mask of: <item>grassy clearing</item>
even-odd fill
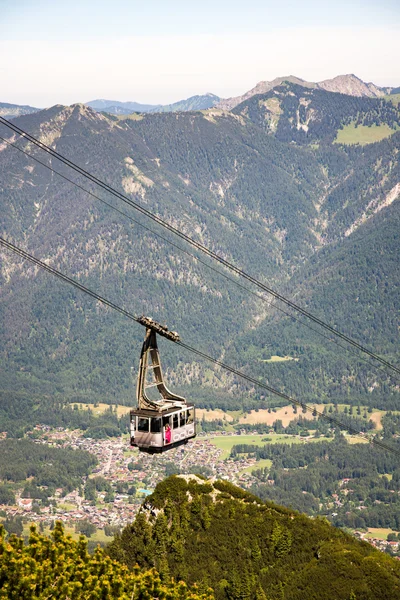
[[[364,437],[358,436],[346,436],[346,438],[347,442],[351,445],[356,444],[369,443],[368,439]]]
[[[210,441],[218,448],[223,450],[221,457],[222,460],[228,457],[230,453],[233,446],[237,444],[250,444],[258,446],[263,446],[266,442],[261,440],[267,436],[265,435],[234,435],[232,436],[219,436],[211,439]]]
[[[369,419],[373,421],[377,430],[381,430],[383,429],[382,422],[382,418],[386,413],[386,411],[381,410],[377,410],[370,414],[369,415]]]
[[[97,529],[96,531],[89,539],[98,543],[105,544],[111,541],[113,537],[110,537],[106,536],[103,529]]]
[[[305,414],[298,406],[296,414],[294,411],[292,405],[288,405],[270,412],[266,409],[261,409],[257,411],[253,410],[250,413],[242,414],[239,419],[240,424],[256,424],[260,423],[272,426],[276,420],[281,420],[285,427],[292,421],[302,416],[308,419],[312,419],[312,413],[308,410]],[[374,413],[368,413],[368,419],[373,420],[378,430],[382,428],[381,420],[386,411],[374,410]],[[320,413],[325,409],[333,408],[333,412],[327,415],[335,416],[335,408],[333,404],[310,404],[311,409],[315,407]],[[350,409],[350,405],[338,404],[338,414],[343,413],[345,408]],[[361,405],[361,415],[369,408]],[[353,414],[357,417],[357,407],[353,407]]]
[[[396,94],[394,94],[385,96],[385,99],[391,102],[396,106],[399,106],[400,102],[400,93]]]
[[[387,539],[387,535],[391,533],[395,533],[397,534],[398,532],[393,530],[389,528],[368,528],[368,532],[365,536],[369,538],[374,538],[378,539],[385,540]]]
[[[272,461],[269,459],[260,459],[260,460],[256,462],[257,463],[253,465],[242,470],[241,473],[251,473],[255,470],[263,468],[267,468],[266,467],[270,469],[272,465]]]
[[[374,409],[372,413],[367,413],[368,420],[372,420],[375,424],[376,430],[382,430],[382,417],[388,412],[382,410]],[[315,406],[318,411],[322,412],[326,406],[328,410],[332,405],[333,409],[333,413],[328,413],[328,415],[335,415],[335,409],[333,404],[317,404]],[[346,406],[348,410],[351,408],[350,405],[344,404],[338,404],[338,412],[343,413]],[[368,411],[368,407],[360,404],[361,416],[367,411]],[[360,416],[357,413],[357,407],[353,405],[353,416]]]
[[[233,421],[234,417],[230,414],[218,409],[213,410],[209,409],[198,409],[197,407],[196,412],[197,419],[202,420],[204,416],[205,421],[210,421],[218,419],[225,420],[229,422]]]
[[[112,538],[105,535],[105,534],[103,529],[97,529],[95,533],[88,539],[93,542],[104,544],[110,542]],[[76,532],[74,527],[65,524],[63,524],[66,534],[70,535],[75,540],[79,540],[80,533]],[[38,531],[39,531],[39,527],[37,523],[23,523],[23,536],[30,536],[30,525],[35,524]],[[44,535],[50,536],[52,532],[48,526],[44,526]]]
[[[117,115],[119,121],[125,120],[129,120],[140,121],[144,119],[144,115],[141,113],[134,113],[127,115],[125,114],[121,115]]]
[[[76,506],[75,504],[64,502],[66,503],[60,503],[58,504],[58,508],[63,511],[68,512],[73,510],[77,507]]]
[[[281,443],[294,444],[305,443],[304,440],[297,436],[282,434],[260,434],[256,435],[240,435],[220,436],[209,439],[218,448],[222,449],[224,453],[220,456],[222,460],[228,457],[234,445],[243,444],[255,445],[261,447],[268,443]],[[306,442],[317,442],[323,440],[328,441],[332,441],[332,438],[327,438],[308,438]],[[263,441],[265,437],[268,438],[270,442]]]
[[[253,410],[248,413],[243,413],[240,411],[224,411],[220,409],[196,409],[196,416],[200,422],[203,418],[208,421],[220,419],[226,422],[227,426],[235,420],[240,424],[248,424],[252,425],[265,424],[272,426],[276,420],[281,420],[285,427],[292,421],[301,416],[311,420],[312,417],[311,412],[303,413],[299,407],[296,414],[291,404],[270,412],[266,409]],[[111,405],[100,403],[96,406],[92,403],[72,403],[70,407],[78,406],[79,410],[86,410],[91,409],[95,415],[99,415],[103,413],[112,406],[114,411],[116,405]],[[381,421],[386,411],[378,410],[374,410],[373,413],[368,413],[368,420],[371,419],[375,424],[377,430],[382,430],[382,425]],[[118,417],[127,415],[132,408],[124,405],[117,405],[116,408]],[[280,362],[288,360],[297,360],[290,357],[285,357],[273,356],[265,362]],[[321,412],[326,408],[334,407],[334,404],[312,404],[311,406]],[[350,408],[350,405],[338,404],[338,412],[342,413],[345,407]],[[369,407],[361,406],[361,415]],[[357,416],[356,407],[353,407],[353,414]],[[227,427],[227,430],[232,430],[232,427]],[[334,412],[328,414],[334,415]]]
[[[359,125],[357,128],[353,122],[351,124],[344,126],[343,129],[339,129],[334,143],[338,143],[348,145],[357,144],[364,145],[380,141],[392,135],[396,131],[387,125],[387,124],[367,126]]]
[[[272,358],[261,360],[261,362],[270,363],[284,362],[291,361],[297,361],[300,359],[289,356],[285,356],[283,357],[276,355],[274,355],[270,357]]]
[[[269,413],[267,409],[261,409],[257,411],[253,410],[251,412],[241,416],[239,420],[239,424],[256,424],[260,423],[272,426],[276,420],[281,420],[285,427],[292,421],[296,419],[300,415],[307,416],[307,418],[312,418],[310,413],[303,414],[299,408],[296,415],[294,412],[292,405],[289,405],[276,410],[276,412],[270,411]]]
[[[99,415],[110,409],[111,406],[115,410],[115,405],[111,405],[102,403],[98,403],[96,407],[94,403],[73,403],[69,405],[72,409],[76,404],[79,410],[87,410],[91,409],[95,415]],[[123,405],[117,405],[116,408],[118,417],[124,416],[124,415],[128,414],[131,409],[131,407]]]

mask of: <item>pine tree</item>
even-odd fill
[[[266,595],[264,591],[261,586],[258,586],[257,590],[256,591],[255,600],[268,600]]]
[[[213,594],[208,591],[199,594],[194,590],[189,590],[184,582],[172,583],[164,573],[165,583],[162,582],[159,574],[153,570],[141,573],[139,567],[129,571],[127,567],[113,560],[98,548],[92,557],[87,551],[87,542],[82,536],[78,542],[73,541],[70,536],[65,536],[61,523],[57,523],[51,538],[38,534],[35,527],[31,527],[28,545],[24,545],[23,540],[12,534],[6,542],[4,528],[0,523],[0,600],[43,600],[52,598],[61,600],[67,598],[71,600],[142,600],[149,598],[191,600],[213,600]]]
[[[257,561],[261,559],[262,558],[262,554],[259,546],[257,542],[258,541],[253,541],[252,547],[251,550],[251,556],[253,560]]]

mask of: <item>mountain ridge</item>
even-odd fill
[[[211,93],[207,93],[202,95],[196,95],[170,104],[164,105],[159,104],[155,105],[150,105],[133,102],[124,102],[108,100],[96,100],[83,103],[97,111],[102,111],[112,114],[127,115],[136,112],[143,113],[166,112],[188,111],[197,110],[203,110],[214,107],[220,101],[219,97]]]
[[[254,87],[240,96],[223,99],[210,92],[200,95],[195,95],[168,105],[139,103],[134,101],[124,101],[101,99],[92,100],[82,103],[97,111],[102,111],[117,115],[127,115],[137,112],[141,113],[186,111],[197,110],[205,110],[215,107],[225,110],[230,110],[239,104],[257,94],[263,94],[280,85],[286,81],[290,83],[295,83],[304,87],[319,89],[339,93],[357,96],[374,97],[382,97],[387,94],[396,93],[400,88],[387,86],[383,87],[378,86],[372,82],[367,83],[353,74],[339,75],[331,79],[324,80],[318,83],[309,82],[301,78],[292,75],[288,76],[278,77],[271,81],[261,81]],[[6,118],[12,118],[38,111],[43,109],[23,105],[0,103],[0,115]]]
[[[376,97],[382,97],[390,92],[393,88],[387,87],[383,88],[371,83],[366,83],[352,73],[347,75],[340,75],[330,79],[324,80],[318,83],[310,82],[292,75],[288,76],[278,77],[270,81],[261,81],[253,88],[246,92],[242,95],[222,100],[216,107],[227,110],[231,110],[246,100],[255,95],[264,94],[286,82],[293,83],[309,88],[319,89],[332,92],[355,96]]]
[[[10,119],[26,114],[31,114],[39,111],[43,109],[34,107],[27,105],[22,105],[12,104],[0,102],[0,114],[3,118]]]
[[[160,105],[147,104],[130,101],[121,101],[102,99],[97,99],[95,100],[89,101],[82,103],[87,106],[97,111],[101,111],[108,112],[107,109],[109,107],[119,108],[124,111],[127,110],[131,112],[146,112],[149,110],[159,107]]]

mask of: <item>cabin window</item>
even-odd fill
[[[138,421],[138,431],[143,432],[148,432],[149,430],[149,419],[147,418],[139,418]]]
[[[164,428],[167,424],[170,425],[170,417],[168,416],[164,416],[163,419],[163,426]]]
[[[174,415],[173,413],[173,428],[176,429],[179,427],[179,413],[175,413]]]
[[[187,424],[193,424],[194,420],[194,410],[192,409],[187,411]]]
[[[160,433],[161,431],[161,418],[152,418],[151,421],[151,433]]]
[[[182,411],[180,414],[180,426],[182,427],[186,425],[187,414],[186,411]]]

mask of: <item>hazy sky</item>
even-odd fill
[[[149,103],[168,103],[197,94],[212,92],[224,98],[243,93],[260,81],[291,74],[312,81],[319,81],[339,74],[354,73],[366,81],[373,81],[379,85],[400,86],[400,0],[197,0],[107,0],[0,0],[0,101],[44,107],[57,103],[67,104],[101,98]]]

